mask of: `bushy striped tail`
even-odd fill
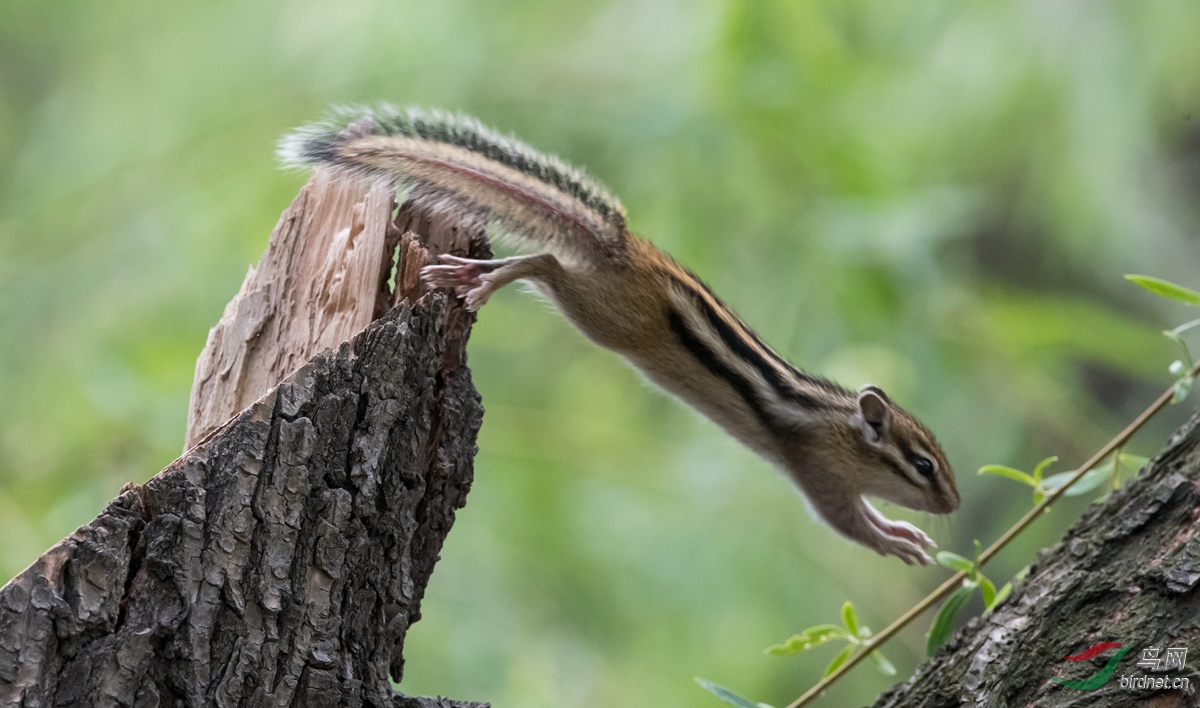
[[[308,167],[325,164],[373,176],[390,176],[408,188],[408,198],[423,208],[445,213],[468,226],[499,225],[505,233],[562,257],[592,258],[612,255],[624,246],[626,233],[624,208],[608,190],[576,168],[489,128],[470,117],[443,112],[384,105],[376,109],[364,107],[338,107],[325,120],[300,128],[279,141],[278,156],[286,167]]]

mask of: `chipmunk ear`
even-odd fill
[[[886,436],[891,420],[891,408],[890,401],[882,390],[872,385],[865,385],[859,389],[857,401],[860,416],[863,422],[864,433],[870,443],[878,443]]]

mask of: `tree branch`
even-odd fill
[[[1136,666],[1141,650],[1148,647],[1192,647],[1191,664],[1200,650],[1200,526],[1200,414],[1181,429],[1151,464],[1103,503],[1093,505],[1056,545],[1039,553],[1025,580],[991,614],[970,620],[935,657],[921,666],[908,681],[895,686],[877,700],[876,708],[959,706],[1128,706],[1152,704],[1159,707],[1194,705],[1195,697],[1176,689],[1148,690],[1121,688],[1119,676],[1148,675]],[[1098,688],[1084,691],[1059,685],[1054,678],[1075,682],[1097,674],[1113,656],[1112,650],[1087,661],[1063,661],[1064,656],[1075,655],[1096,644],[1110,641],[1132,648],[1109,679]],[[1191,666],[1169,672],[1172,677],[1188,677],[1194,690],[1200,683],[1200,672]]]

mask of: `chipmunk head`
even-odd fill
[[[864,493],[913,509],[935,513],[950,513],[959,507],[960,499],[952,469],[934,435],[915,418],[898,406],[877,386],[867,385],[859,389],[856,400],[857,408],[851,419],[856,452],[868,469],[858,476]]]

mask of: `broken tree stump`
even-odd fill
[[[0,706],[374,706],[425,708],[479,705],[436,699],[405,697],[393,690],[388,679],[401,680],[405,632],[420,616],[420,601],[444,540],[470,487],[482,408],[464,361],[473,316],[455,299],[423,291],[416,274],[429,257],[445,251],[482,258],[490,255],[483,235],[405,208],[393,217],[395,188],[317,170],[277,225],[267,250],[214,330],[198,362],[184,455],[142,486],[129,486],[92,522],[75,531],[0,590]]]

